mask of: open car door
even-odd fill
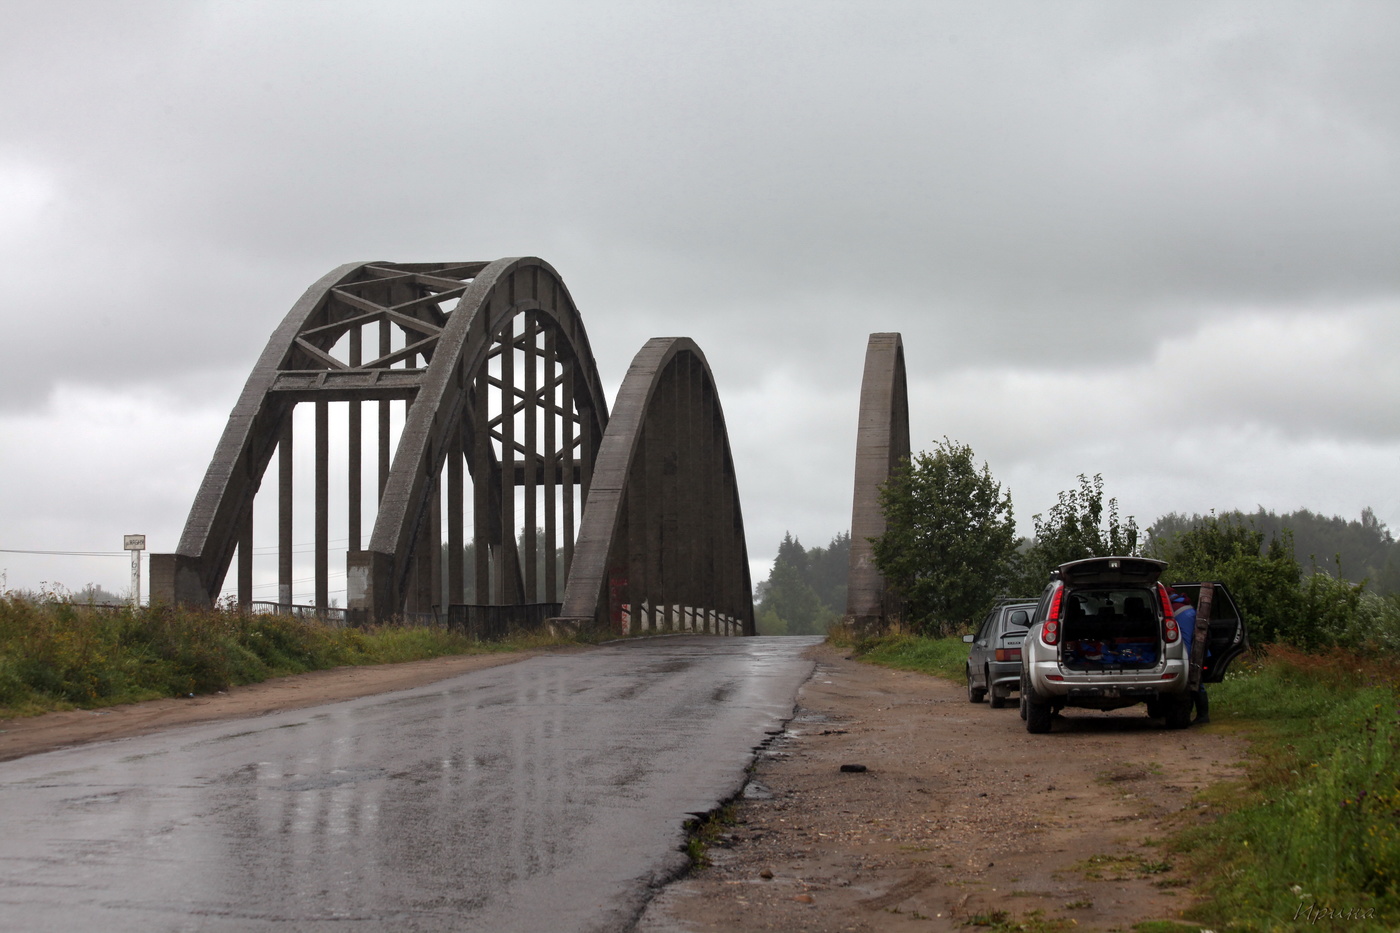
[[[1217,582],[1209,585],[1209,599],[1202,600],[1202,583],[1172,584],[1172,588],[1187,598],[1198,613],[1198,627],[1209,612],[1204,661],[1201,666],[1201,681],[1205,683],[1217,683],[1221,681],[1230,664],[1249,648],[1245,623],[1231,595],[1225,585]]]

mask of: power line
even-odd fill
[[[56,556],[103,557],[114,557],[128,555],[128,551],[74,551],[52,550],[6,549],[0,547],[0,553],[27,554],[33,555]]]

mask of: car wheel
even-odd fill
[[[1023,701],[1026,712],[1026,728],[1029,733],[1047,733],[1051,730],[1053,709],[1049,702],[1042,702],[1032,694],[1024,696]]]
[[[995,709],[1000,709],[1006,707],[1006,694],[993,685],[989,670],[986,675],[986,682],[989,686],[989,702],[991,707]]]
[[[968,698],[969,702],[974,703],[978,703],[982,702],[985,696],[986,692],[985,688],[976,687],[970,666],[967,670]]]
[[[1189,699],[1185,701],[1172,702],[1165,706],[1165,724],[1168,729],[1186,729],[1190,724],[1190,720],[1192,707]]]
[[[1019,695],[1019,703],[1020,717],[1023,721],[1027,719],[1027,698],[1028,691],[1026,685],[1025,678],[1023,677],[1020,684]]]

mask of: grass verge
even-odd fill
[[[1189,865],[1202,901],[1188,913],[1190,918],[1216,930],[1265,931],[1305,927],[1318,930],[1374,931],[1400,929],[1400,688],[1400,658],[1339,649],[1307,653],[1284,646],[1272,646],[1267,654],[1234,668],[1222,684],[1211,687],[1213,728],[1242,729],[1251,742],[1245,781],[1206,790],[1204,799],[1221,815],[1214,821],[1180,830],[1166,844]],[[900,669],[924,671],[962,683],[968,647],[958,638],[930,639],[911,636],[884,636],[848,644],[859,659]]]
[[[1400,696],[1396,691],[1398,660],[1337,649],[1310,654],[1275,646],[1261,662],[1228,674],[1226,682],[1211,690],[1213,721],[1246,724],[1252,741],[1247,780],[1222,801],[1218,792],[1210,798],[1226,811],[1214,822],[1179,833],[1170,844],[1188,858],[1207,898],[1191,913],[1192,919],[1234,930],[1274,930],[1301,924],[1317,930],[1394,930],[1400,927]]]
[[[841,647],[851,647],[854,656],[861,660],[897,669],[922,672],[962,682],[965,678],[968,647],[959,636],[936,639],[910,635],[887,635],[850,640]]]
[[[501,642],[481,643],[439,628],[392,626],[363,629],[337,628],[283,616],[242,614],[223,610],[202,611],[165,607],[103,611],[68,603],[0,594],[0,719],[61,709],[101,707],[156,698],[209,692],[286,675],[341,666],[400,662],[448,655],[507,651],[562,642],[546,636],[522,636]]]

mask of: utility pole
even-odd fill
[[[140,609],[140,582],[141,552],[146,548],[146,538],[144,534],[124,535],[124,549],[132,552],[131,587],[131,599],[133,609]]]

